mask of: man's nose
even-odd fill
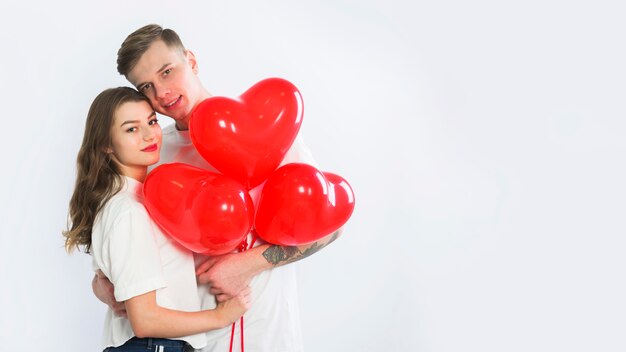
[[[163,99],[168,97],[170,93],[169,87],[166,85],[159,83],[155,83],[154,86],[155,92],[155,96],[159,99]]]

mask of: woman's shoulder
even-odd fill
[[[142,203],[142,201],[137,195],[130,192],[119,192],[119,193],[110,198],[101,210],[102,215],[107,218],[109,222],[114,221],[114,222],[127,217],[133,216],[144,217],[148,217],[147,211]]]

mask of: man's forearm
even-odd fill
[[[267,244],[263,244],[240,253],[232,253],[210,258],[196,269],[199,284],[210,284],[210,293],[216,295],[219,301],[235,295],[247,286],[252,278],[264,271],[303,259],[316,253],[338,238],[343,233],[341,229],[313,243],[297,246],[286,246]]]
[[[280,266],[301,260],[316,253],[334,241],[340,236],[342,229],[339,229],[333,233],[315,242],[304,245],[294,246],[269,245],[262,253],[269,266],[268,268]]]

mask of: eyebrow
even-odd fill
[[[172,64],[173,63],[170,62],[166,63],[160,68],[156,71],[157,74],[160,73],[165,70],[168,66]],[[135,86],[137,89],[148,82],[143,82],[139,84],[138,84]]]
[[[121,123],[120,127],[122,127],[127,124],[137,123],[141,122],[138,120],[128,120]],[[156,112],[154,111],[152,111],[150,115],[147,116],[147,118],[149,118],[156,115]]]
[[[120,127],[126,125],[126,124],[139,123],[139,121],[137,120],[126,120],[128,121],[124,121],[120,126]]]
[[[163,71],[167,66],[171,65],[171,63],[167,63],[163,65],[156,73],[159,73]]]

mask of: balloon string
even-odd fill
[[[241,348],[241,352],[244,352],[244,317],[242,316],[240,320],[240,328]]]
[[[229,352],[232,352],[233,342],[235,326],[235,323],[232,324],[232,325],[230,341],[230,345]]]
[[[238,248],[239,252],[243,252],[252,247],[256,241],[258,237],[255,231],[252,229],[253,235],[252,240],[249,246],[245,238],[243,241],[242,241]],[[241,348],[241,352],[244,352],[244,316],[241,316],[240,321],[240,330]],[[234,335],[235,331],[235,326],[236,322],[233,322],[232,324],[230,340],[230,345],[229,352],[232,352],[233,348]]]
[[[258,235],[255,229],[253,229],[252,232],[252,240],[248,248],[252,248],[258,238]]]

